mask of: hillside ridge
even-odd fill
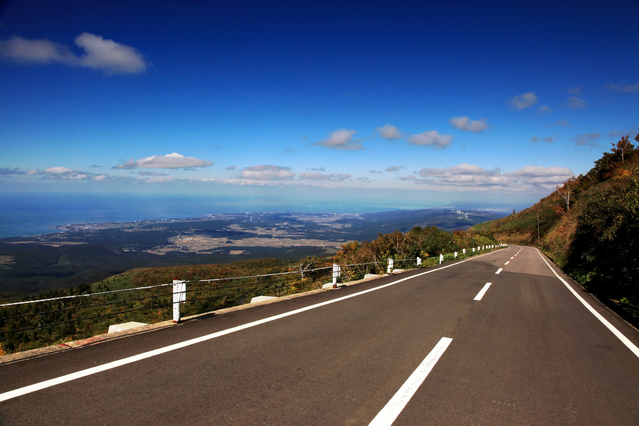
[[[585,174],[569,179],[533,206],[505,217],[473,226],[470,230],[502,242],[538,246],[565,271],[589,291],[602,298],[616,301],[635,315],[639,314],[639,286],[636,281],[639,271],[639,150],[629,140],[629,136],[624,136],[596,161],[593,168]],[[633,139],[639,142],[639,134]]]

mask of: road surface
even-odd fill
[[[425,270],[417,270],[347,287],[226,314],[189,321],[178,326],[38,358],[0,366],[0,425],[46,424],[287,424],[320,425],[514,424],[639,425],[639,333],[582,290],[552,265],[535,248],[514,247]]]

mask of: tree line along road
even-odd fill
[[[535,248],[513,247],[434,268],[406,272],[355,285],[216,316],[203,317],[172,327],[70,351],[0,366],[0,424],[315,424],[320,425],[511,424],[639,424],[639,333],[582,290],[547,261]]]

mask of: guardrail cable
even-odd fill
[[[208,300],[223,297],[229,297],[228,293],[242,289],[253,287],[255,291],[269,292],[286,289],[302,284],[298,281],[290,282],[260,282],[260,279],[281,277],[300,274],[303,281],[304,275],[320,271],[331,272],[332,266],[310,269],[302,269],[276,273],[234,277],[226,277],[183,281],[188,285],[187,290],[178,293],[186,293],[217,292],[211,296],[191,298],[187,301],[197,301]],[[48,302],[61,302],[61,309],[38,312],[33,312],[0,318],[0,325],[6,320],[35,317],[93,308],[144,301],[151,299],[157,300],[169,297],[176,293],[154,294],[141,297],[107,301],[85,305],[81,303],[76,306],[64,307],[64,301],[76,299],[81,300],[91,297],[107,296],[120,293],[169,287],[175,285],[172,283],[113,290],[94,293],[72,295],[0,304],[0,308],[14,308]],[[5,331],[0,331],[0,335],[20,332],[114,316],[136,311],[161,308],[173,306],[173,302],[166,303],[153,303],[149,306],[138,307],[121,311],[68,320],[50,324]],[[343,272],[347,272],[348,268],[386,264],[387,260],[373,262],[339,265]],[[221,284],[210,287],[211,283],[229,282],[252,279],[254,282],[227,285]],[[405,262],[414,262],[418,259],[396,259],[394,263]],[[235,295],[236,301],[245,298],[249,293]],[[421,259],[425,262],[430,259],[438,259],[440,256],[431,256]],[[226,295],[220,295],[219,292],[226,292]]]

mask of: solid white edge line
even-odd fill
[[[633,352],[633,354],[639,358],[639,348],[635,345],[622,333],[600,314],[589,304],[561,277],[557,273],[546,260],[538,249],[536,249],[539,255],[553,273],[570,291],[602,324],[606,327],[625,345]]]
[[[389,426],[396,420],[415,393],[424,381],[452,341],[452,338],[443,337],[431,351],[428,355],[384,407],[371,422],[368,426]]]
[[[500,274],[502,272],[503,268],[499,268],[495,273],[496,274]]]
[[[491,285],[491,283],[489,282],[485,284],[485,285],[476,296],[473,300],[476,301],[480,301],[487,291]]]
[[[395,285],[399,283],[461,264],[496,252],[491,252],[471,257],[462,261],[401,279],[387,284],[335,299],[266,318],[207,335],[153,350],[87,369],[23,387],[0,394],[0,402],[8,400],[31,393],[98,373],[122,366],[206,341],[249,328],[328,305],[375,291]]]

